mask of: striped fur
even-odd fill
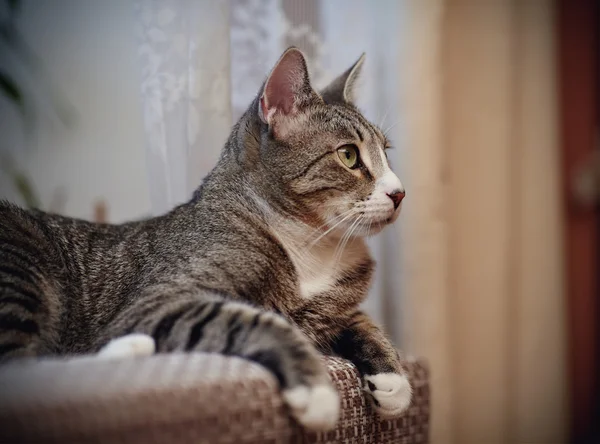
[[[354,361],[365,376],[401,372],[398,356],[391,344],[357,307],[367,294],[374,265],[363,238],[395,220],[400,211],[386,195],[404,190],[387,163],[384,150],[389,144],[379,129],[367,121],[349,100],[363,58],[319,95],[310,85],[302,53],[292,48],[283,55],[253,103],[233,129],[220,160],[190,201],[160,217],[119,225],[95,224],[37,211],[26,211],[5,202],[0,202],[0,359],[57,354],[79,354],[95,352],[114,338],[133,333],[143,333],[153,337],[157,352],[204,351],[240,356],[259,363],[270,369],[286,392],[289,405],[298,410],[297,417],[310,427],[330,427],[331,421],[320,422],[327,414],[308,414],[302,400],[311,398],[304,388],[326,387],[329,383],[317,351],[339,354]],[[361,166],[351,170],[341,162],[336,150],[342,144],[353,144],[360,150]],[[315,407],[330,389],[313,390]],[[332,403],[328,417],[336,416]]]

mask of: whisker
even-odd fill
[[[356,210],[356,207],[353,207],[349,209],[336,216],[332,219],[328,221],[321,225],[318,229],[320,229],[330,224],[338,219],[342,218],[347,215],[352,213],[352,212]]]
[[[342,218],[354,210],[354,208],[352,208],[334,217],[331,220],[327,221],[318,227],[314,229],[313,234],[314,235],[315,235],[321,232],[321,229],[325,227],[329,224],[338,219]]]
[[[334,256],[334,263],[336,267],[338,265],[344,250],[353,232],[358,225],[362,218],[364,218],[364,215],[359,215],[353,222],[342,238],[338,244],[338,246],[335,251]]]
[[[338,226],[347,220],[353,217],[358,210],[356,208],[352,208],[335,217],[331,220],[338,221],[322,234],[317,228],[313,234],[309,236],[309,241],[314,235],[319,234],[319,236],[307,245],[294,242],[285,242],[285,247],[294,258],[296,264],[307,270],[314,270],[319,268],[322,263],[320,259],[312,254],[310,250],[318,241]]]
[[[309,247],[312,247],[314,245],[321,239],[346,220],[353,216],[353,213],[349,214],[345,214],[347,215],[342,219],[337,222],[333,225],[327,230],[320,235],[313,241],[309,244]],[[352,210],[357,210],[353,208]]]
[[[389,103],[387,108],[384,114],[383,113],[383,118],[381,119],[379,124],[378,125],[378,126],[380,129],[385,122],[385,118],[386,119],[389,112],[391,108],[392,104],[390,103]]]
[[[372,218],[370,221],[369,219],[369,224],[368,224],[366,237],[370,236],[371,232],[371,228],[373,223]]]
[[[385,136],[388,137],[390,131],[394,128],[400,123],[401,123],[401,120],[398,120],[398,121],[389,126],[388,128],[383,131],[382,131]]]
[[[339,249],[343,244],[347,235],[348,235],[354,223],[358,220],[360,216],[350,224],[350,225],[346,230],[338,242],[338,243],[335,250],[334,251],[334,256],[333,254],[334,260],[334,266],[337,266],[338,251]]]
[[[360,215],[357,219],[355,224],[352,226],[349,234],[346,238],[345,244],[343,246],[339,253],[338,262],[341,258],[342,253],[343,255],[343,250],[347,245],[349,241],[358,227],[362,221],[364,217],[364,215]]]

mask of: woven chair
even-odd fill
[[[0,443],[38,442],[81,443],[268,443],[426,443],[428,439],[429,411],[429,393],[428,372],[424,363],[416,359],[405,362],[413,387],[414,395],[412,405],[402,417],[394,420],[383,420],[377,417],[363,393],[357,369],[350,362],[337,358],[324,358],[334,382],[341,395],[341,417],[336,429],[327,433],[307,432],[291,418],[279,394],[275,379],[262,367],[242,359],[211,354],[165,354],[142,358],[103,361],[86,358],[16,362],[0,367]]]

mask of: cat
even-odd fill
[[[306,427],[317,430],[334,428],[339,414],[339,398],[320,359],[320,353],[335,354],[355,363],[376,411],[384,417],[396,417],[410,405],[411,387],[394,346],[359,307],[368,293],[374,265],[364,239],[397,220],[405,192],[399,178],[391,171],[385,150],[390,146],[384,134],[364,117],[354,105],[354,90],[365,56],[318,93],[311,85],[305,56],[293,46],[280,57],[252,103],[233,128],[216,165],[188,201],[162,216],[119,225],[97,224],[32,210],[27,211],[7,202],[0,202],[0,360],[30,356],[90,354],[100,351],[99,356],[122,356],[177,351],[203,351],[239,356],[263,365],[275,376],[293,416]]]

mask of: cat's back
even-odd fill
[[[15,263],[26,262],[42,273],[45,278],[69,281],[89,280],[96,275],[108,272],[117,265],[119,259],[124,260],[135,253],[144,254],[144,242],[132,242],[140,238],[139,233],[144,231],[141,222],[118,225],[100,224],[36,210],[27,210],[5,201],[0,201],[0,261],[8,266]]]
[[[31,226],[35,220],[34,215],[30,212],[19,207],[7,201],[0,200],[0,233],[20,227],[26,228]]]
[[[34,246],[37,251],[49,249],[51,247],[50,232],[47,226],[40,217],[39,213],[23,209],[15,205],[5,201],[0,201],[0,248],[0,257],[6,256],[9,246],[24,248],[28,245]]]

